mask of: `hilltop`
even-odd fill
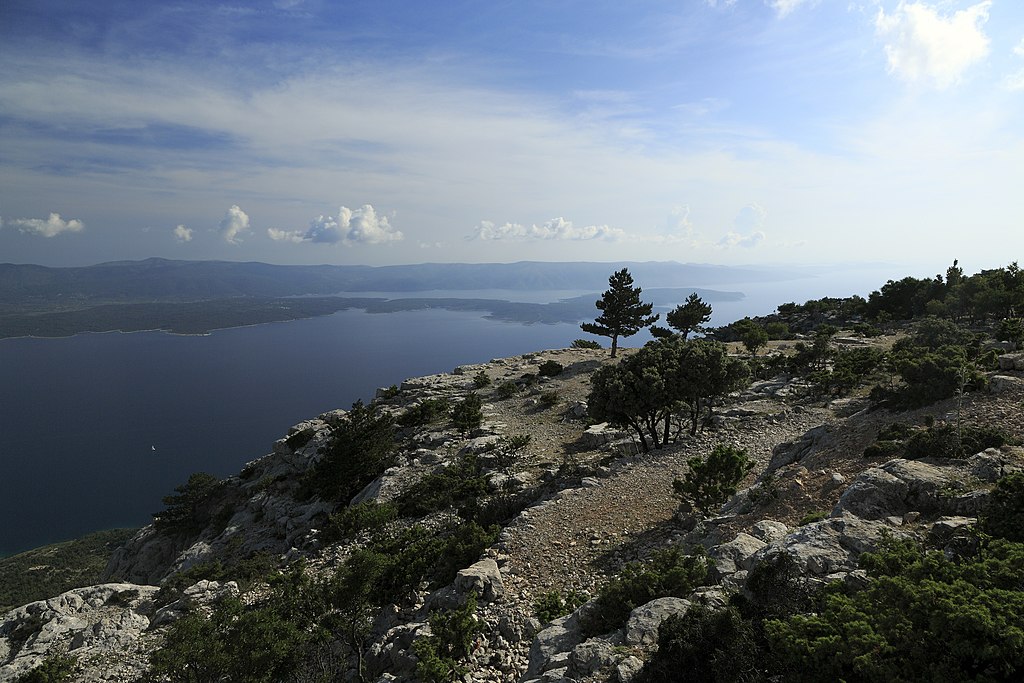
[[[450,540],[458,523],[459,486],[483,485],[476,495],[504,507],[489,512],[504,528],[446,548],[440,556],[458,561],[442,573],[435,566],[406,593],[393,594],[391,607],[369,609],[363,663],[367,680],[409,680],[417,671],[413,642],[430,634],[429,614],[456,606],[470,590],[477,596],[478,632],[464,666],[473,681],[584,679],[609,673],[627,681],[656,643],[657,623],[683,604],[662,602],[653,614],[617,635],[585,641],[579,626],[564,618],[548,626],[538,619],[537,603],[553,596],[591,598],[630,561],[650,557],[658,548],[704,546],[715,561],[712,580],[687,601],[721,605],[773,548],[793,554],[807,579],[818,581],[856,575],[856,557],[886,534],[928,537],[962,528],[977,511],[998,473],[1020,468],[1024,455],[1017,446],[988,451],[964,460],[893,460],[863,455],[883,428],[895,421],[919,428],[932,419],[960,418],[1020,435],[1021,361],[1008,356],[995,393],[975,393],[908,412],[869,411],[866,398],[825,402],[802,393],[800,381],[757,381],[718,408],[713,427],[646,455],[629,434],[606,425],[587,426],[585,405],[592,373],[611,362],[603,351],[565,348],[453,369],[453,373],[409,379],[400,386],[379,391],[375,406],[398,418],[420,405],[457,404],[474,391],[484,398],[482,425],[466,432],[427,414],[400,427],[398,460],[351,501],[405,507],[403,514],[378,520],[329,516],[344,507],[301,490],[347,412],[334,411],[294,426],[265,457],[252,461],[238,476],[178,496],[189,514],[175,523],[146,527],[110,558],[103,583],[8,612],[0,627],[0,675],[5,681],[63,651],[76,655],[79,681],[134,681],[177,621],[211,608],[228,595],[250,605],[282,594],[276,575],[328,580],[355,555],[397,536],[405,539],[395,553],[430,538]],[[719,442],[744,447],[757,463],[740,492],[715,515],[697,520],[680,514],[671,481],[687,472],[690,457],[707,454]],[[335,667],[352,672],[343,644],[334,643]],[[424,480],[443,485],[443,491],[421,486]]]

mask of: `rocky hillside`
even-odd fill
[[[440,418],[399,428],[397,461],[348,502],[407,505],[419,481],[473,462],[486,486],[479,499],[502,502],[511,510],[499,534],[441,586],[425,581],[374,613],[360,654],[339,640],[328,645],[341,679],[371,681],[415,680],[418,656],[413,643],[431,633],[430,615],[476,596],[478,629],[465,657],[465,681],[632,680],[656,646],[660,622],[695,605],[720,606],[745,589],[750,572],[784,554],[793,560],[803,582],[863,581],[857,558],[886,535],[929,539],[939,547],[956,542],[974,522],[997,478],[1024,465],[1024,450],[1015,446],[986,450],[964,458],[865,457],[865,451],[892,422],[920,428],[937,420],[985,424],[1023,437],[1024,355],[1005,355],[987,390],[904,413],[872,410],[864,397],[825,402],[807,397],[801,385],[783,378],[756,382],[718,408],[712,426],[645,455],[630,435],[603,425],[587,426],[589,376],[609,360],[603,351],[566,348],[453,369],[451,373],[411,379],[394,389],[380,390],[375,403],[397,418],[430,401],[452,406],[474,391],[483,398],[483,423],[466,433]],[[208,486],[194,501],[181,491],[189,515],[173,524],[147,526],[112,556],[102,583],[26,605],[0,616],[0,680],[9,681],[55,657],[72,654],[75,681],[134,681],[142,679],[171,626],[191,612],[208,611],[227,595],[253,605],[274,592],[265,575],[294,569],[325,580],[373,542],[374,530],[337,531],[334,514],[346,506],[309,493],[309,477],[347,413],[337,410],[298,424],[235,477]],[[702,547],[713,561],[709,580],[685,597],[663,597],[632,609],[624,627],[594,637],[584,623],[599,590],[628,563],[673,546],[695,554]],[[757,463],[741,490],[711,517],[680,513],[671,482],[687,472],[689,458],[708,454],[718,443],[744,447]],[[456,510],[436,506],[422,515],[404,514],[386,520],[385,529],[440,528],[456,517]],[[586,601],[576,612],[542,623],[536,603],[555,594]]]

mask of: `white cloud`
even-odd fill
[[[762,231],[756,231],[748,235],[742,235],[733,231],[731,231],[725,234],[717,244],[723,248],[730,248],[734,247],[751,248],[755,247],[762,243],[767,235]]]
[[[193,230],[186,227],[185,225],[180,224],[173,229],[173,234],[176,241],[183,243],[191,241],[193,236]]]
[[[735,5],[737,0],[705,0],[705,3],[709,6],[713,8],[722,7],[731,7]]]
[[[816,4],[818,0],[766,0],[767,4],[774,9],[780,18],[786,16],[801,6],[808,4]]]
[[[720,248],[731,248],[735,247],[748,248],[754,248],[761,244],[766,236],[762,229],[767,219],[767,210],[755,203],[750,203],[740,210],[734,220],[735,229],[728,232],[721,238],[717,244]]]
[[[982,29],[988,18],[992,0],[984,0],[964,10],[957,11],[951,16],[942,16],[936,8],[920,2],[910,3],[901,2],[889,16],[881,8],[875,21],[876,34],[884,39],[889,72],[909,82],[928,82],[941,90],[958,83],[968,68],[988,57],[990,40]]]
[[[1024,67],[1017,71],[1009,74],[1005,77],[1003,85],[1007,90],[1015,91],[1024,90]],[[1024,38],[1013,48],[1013,53],[1020,57],[1024,57]]]
[[[337,217],[322,215],[313,220],[307,230],[288,231],[274,228],[268,229],[268,234],[274,241],[285,241],[297,243],[306,242],[329,244],[341,243],[346,245],[363,244],[380,244],[404,240],[403,233],[391,226],[386,216],[379,216],[372,205],[367,204],[355,210],[341,205]]]
[[[605,225],[596,225],[576,227],[572,222],[560,217],[549,220],[540,225],[525,226],[517,223],[506,223],[499,226],[490,221],[482,221],[475,229],[469,239],[496,240],[618,240],[626,237],[625,231]]]
[[[224,218],[219,224],[220,234],[227,243],[232,244],[240,244],[239,234],[249,232],[249,226],[250,222],[249,217],[238,205],[232,205],[228,210]]]
[[[39,235],[49,238],[65,233],[83,231],[85,226],[80,220],[75,219],[64,221],[58,213],[50,213],[49,218],[45,220],[41,219],[13,219],[10,224],[18,228],[20,232]]]

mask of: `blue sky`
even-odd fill
[[[4,0],[0,16],[0,261],[68,265],[153,256],[300,263],[390,263],[539,260],[669,260],[731,264],[806,264],[891,261],[938,273],[955,257],[970,271],[1015,261],[1024,240],[1024,5],[1016,0],[677,0],[673,2],[528,1],[394,2],[68,2]]]

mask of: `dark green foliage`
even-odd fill
[[[470,593],[462,606],[449,610],[440,610],[432,612],[429,618],[432,636],[417,639],[414,643],[414,650],[420,660],[417,666],[417,677],[426,683],[446,683],[455,677],[466,673],[459,663],[467,659],[472,650],[473,642],[481,627],[475,615],[477,604],[475,593]]]
[[[167,506],[164,511],[153,514],[154,519],[153,524],[159,530],[174,534],[191,534],[200,532],[212,519],[216,511],[214,507],[217,495],[221,488],[221,482],[214,476],[204,472],[198,472],[191,475],[186,483],[175,488],[176,494],[165,496],[161,501]]]
[[[379,529],[398,518],[398,507],[392,503],[380,503],[371,499],[353,506],[349,506],[330,516],[322,531],[320,538],[324,543],[329,543],[339,540],[351,538],[364,531]]]
[[[450,400],[443,398],[427,398],[409,408],[398,417],[397,424],[402,427],[421,427],[439,421],[447,416],[451,407]]]
[[[676,478],[673,482],[673,491],[683,502],[684,507],[691,507],[703,512],[709,512],[712,508],[722,504],[735,493],[739,484],[755,464],[744,449],[722,444],[715,447],[706,459],[696,456],[689,459],[688,463],[690,468],[682,480]]]
[[[685,302],[666,314],[666,321],[668,325],[682,335],[685,340],[689,333],[702,331],[704,324],[711,320],[712,306],[704,302],[695,292],[688,296]]]
[[[560,396],[558,392],[554,390],[541,392],[539,399],[541,405],[549,408],[554,406],[558,403]]]
[[[328,445],[324,448],[323,457],[304,477],[304,486],[308,491],[325,499],[346,503],[394,463],[396,448],[394,419],[375,404],[365,405],[358,400],[339,424],[333,429]]]
[[[584,323],[580,326],[583,331],[593,334],[611,338],[611,357],[616,357],[618,338],[632,336],[641,329],[650,325],[658,320],[659,315],[651,315],[653,304],[641,302],[640,295],[643,289],[633,286],[633,279],[626,268],[614,273],[609,279],[610,288],[603,293],[601,300],[595,302],[596,307],[602,312],[593,323]]]
[[[45,658],[42,663],[27,672],[20,675],[13,679],[12,683],[59,683],[73,680],[77,664],[76,657],[69,655],[57,655]]]
[[[580,339],[576,339],[571,343],[571,348],[599,350],[603,348],[600,343],[592,340]]]
[[[313,430],[299,430],[292,434],[286,438],[286,443],[292,451],[296,451],[307,445],[314,435]]]
[[[638,683],[674,683],[681,680],[692,681],[696,683],[752,682],[765,680],[765,662],[757,642],[757,635],[754,626],[743,618],[734,607],[712,610],[700,605],[694,605],[684,614],[672,615],[660,625],[658,635],[658,649],[634,680]]]
[[[905,457],[912,459],[929,457],[936,458],[957,458],[974,454],[989,448],[998,448],[1011,442],[1011,436],[997,428],[974,425],[964,425],[959,428],[951,424],[940,424],[918,431],[905,442]]]
[[[1018,347],[1024,344],[1024,319],[1017,317],[1015,318],[1004,318],[999,324],[995,336],[996,339],[1015,343]]]
[[[617,576],[609,581],[601,590],[593,607],[583,619],[583,628],[588,637],[610,632],[624,625],[630,613],[635,608],[659,597],[685,597],[696,587],[703,584],[707,579],[708,559],[702,555],[685,555],[678,547],[656,551],[647,562],[635,562],[627,564]]]
[[[976,369],[964,346],[942,346],[932,352],[926,348],[905,344],[903,339],[892,348],[892,365],[902,377],[906,385],[895,390],[892,395],[897,406],[909,408],[921,407],[956,395],[961,388],[968,390],[984,385],[984,378]]]
[[[1002,477],[997,483],[979,520],[979,527],[984,533],[1019,543],[1024,542],[1024,473],[1018,472]]]
[[[559,362],[552,360],[547,360],[540,365],[537,374],[542,377],[551,377],[556,376],[562,373],[565,367]]]
[[[507,468],[511,467],[523,454],[531,441],[532,436],[529,434],[519,434],[506,437],[502,437],[495,441],[488,444],[488,451],[494,459],[495,463],[498,467]]]
[[[482,370],[473,375],[473,384],[474,388],[479,389],[489,386],[492,382],[491,378]]]
[[[186,588],[201,580],[222,581],[235,580],[243,590],[247,588],[255,581],[260,580],[277,568],[277,559],[266,553],[256,553],[240,560],[224,563],[220,559],[196,564],[183,571],[171,575],[163,580],[153,602],[158,606],[169,604],[180,598]]]
[[[826,519],[829,515],[828,511],[816,511],[807,514],[800,518],[797,525],[803,526]]]
[[[454,464],[439,468],[425,476],[409,488],[398,504],[400,514],[405,517],[409,516],[418,517],[453,507],[458,508],[468,506],[473,507],[481,497],[485,496],[487,491],[487,478],[483,473],[483,468],[475,454],[470,453],[462,456]]]
[[[778,321],[768,322],[764,327],[767,334],[768,334],[769,340],[783,340],[792,338],[793,334],[790,332],[789,327],[786,323]]]
[[[496,392],[500,399],[509,399],[517,393],[519,392],[519,387],[517,383],[513,381],[506,381],[498,386]]]
[[[816,613],[767,622],[765,630],[782,669],[791,680],[822,681],[1001,681],[1018,680],[1024,669],[1024,597],[1019,580],[1024,563],[1024,546],[996,539],[975,557],[953,562],[938,552],[928,552],[909,541],[883,543],[878,552],[862,555],[862,564],[872,576],[867,588],[850,596],[835,590],[826,595]]]
[[[761,325],[747,317],[741,320],[735,322],[730,325],[733,332],[752,355],[756,355],[758,349],[766,345],[769,339],[768,334]]]
[[[917,430],[912,426],[906,423],[900,422],[893,422],[878,432],[877,439],[881,441],[883,440],[892,441],[903,440],[912,436]]]
[[[723,344],[708,340],[685,341],[677,337],[652,341],[617,365],[605,366],[592,375],[588,406],[589,414],[593,419],[632,429],[636,432],[645,453],[650,447],[659,448],[672,438],[672,415],[688,408],[691,425],[690,433],[695,434],[703,417],[709,415],[714,400],[746,384],[749,370],[745,363],[729,357]]]
[[[960,346],[967,347],[972,345],[974,341],[974,335],[970,332],[952,321],[932,316],[928,316],[915,323],[913,333],[909,339],[913,346],[926,348],[933,351],[945,346]]]
[[[71,589],[100,583],[100,578],[113,551],[136,533],[136,529],[119,529],[90,534],[79,539],[46,546],[0,559],[0,614],[21,605],[55,596]]]
[[[453,426],[463,432],[468,432],[479,427],[482,423],[483,419],[482,406],[482,399],[475,393],[470,393],[452,407],[451,414],[451,419]]]
[[[536,618],[544,624],[571,613],[588,600],[585,596],[575,591],[570,591],[563,597],[559,591],[551,590],[541,595],[534,604]]]
[[[900,457],[904,451],[904,445],[902,441],[886,440],[879,440],[866,447],[863,454],[865,458],[879,458],[890,459]]]
[[[398,396],[401,394],[401,389],[396,385],[394,384],[379,392],[379,398],[382,400],[389,400]]]

